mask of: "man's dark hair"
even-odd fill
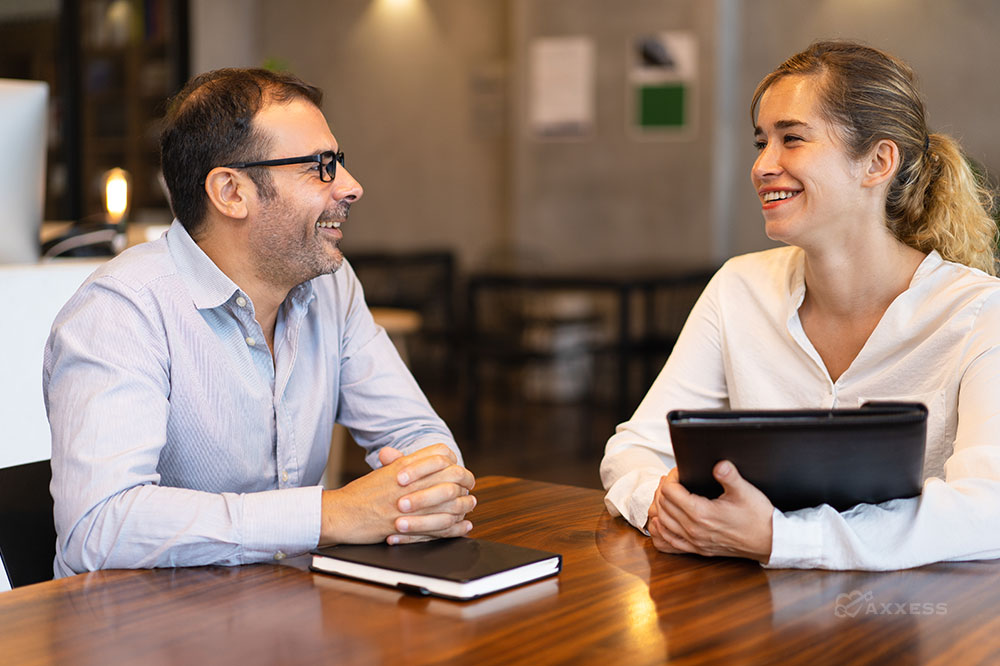
[[[286,103],[299,98],[310,101],[319,109],[323,91],[290,74],[260,69],[244,69],[226,68],[201,74],[193,78],[170,100],[160,140],[162,170],[169,192],[174,214],[193,237],[205,218],[208,202],[204,186],[205,178],[212,169],[225,164],[266,159],[270,138],[253,125],[257,113],[268,103]],[[274,197],[273,184],[266,168],[249,168],[247,172],[264,199]]]

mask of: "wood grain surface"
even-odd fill
[[[607,514],[600,491],[500,477],[485,477],[476,488],[479,504],[472,517],[475,537],[550,550],[564,555],[563,572],[557,577],[467,603],[409,596],[388,588],[307,571],[307,556],[272,565],[95,572],[0,593],[0,664],[299,664],[562,663],[587,664],[724,663],[728,664],[803,663],[983,664],[1000,662],[1000,562],[953,563],[889,573],[765,570],[753,562],[660,554],[634,529]]]

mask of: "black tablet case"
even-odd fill
[[[680,481],[690,492],[714,499],[723,491],[712,475],[713,466],[723,458],[734,463],[741,475],[762,491],[779,510],[786,511],[827,504],[840,511],[861,503],[873,503],[919,495],[921,490],[926,433],[927,407],[918,403],[870,403],[858,409],[806,410],[674,410],[667,417]]]

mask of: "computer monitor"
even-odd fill
[[[2,553],[0,553],[0,592],[8,591],[12,589],[10,578],[6,570],[6,567],[3,561]]]
[[[0,79],[0,263],[29,263],[38,261],[40,253],[40,232],[44,208],[48,83],[34,81]]]

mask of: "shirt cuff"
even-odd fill
[[[822,566],[823,552],[822,527],[819,521],[809,519],[816,513],[816,509],[806,509],[785,514],[774,508],[772,515],[772,542],[771,557],[764,567],[769,568],[816,568]]]
[[[649,536],[645,528],[648,518],[648,511],[660,482],[661,475],[658,470],[655,474],[650,475],[634,484],[625,482],[633,480],[622,479],[609,490],[605,498],[605,503],[611,515],[616,516],[620,515],[631,524]]]
[[[243,561],[248,563],[282,559],[309,551],[318,545],[321,525],[322,487],[312,486],[250,493],[243,495]]]

